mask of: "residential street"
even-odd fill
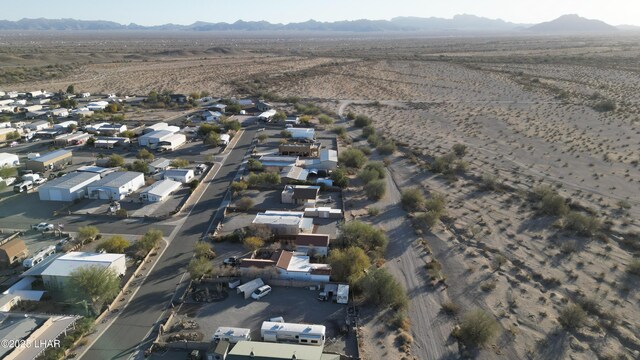
[[[178,287],[182,289],[188,279],[185,268],[192,257],[193,245],[203,236],[209,227],[238,168],[253,139],[256,129],[246,129],[235,147],[229,154],[219,171],[190,213],[179,222],[169,239],[170,243],[153,270],[146,278],[134,297],[111,326],[100,337],[81,358],[88,359],[123,359],[141,357],[143,352],[150,344],[149,336],[156,325],[165,316]]]

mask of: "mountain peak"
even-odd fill
[[[558,18],[548,22],[544,22],[533,26],[527,29],[530,31],[542,33],[576,33],[580,32],[599,33],[614,32],[619,30],[615,27],[610,25],[602,21],[584,18],[576,14],[568,14],[558,17]]]

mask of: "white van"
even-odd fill
[[[271,288],[269,285],[263,285],[254,291],[251,296],[253,299],[258,300],[270,293],[272,289]]]

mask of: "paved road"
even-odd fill
[[[127,359],[135,356],[150,345],[148,335],[170,305],[178,286],[184,284],[186,267],[192,256],[193,245],[208,229],[239,166],[253,139],[256,129],[247,129],[226,159],[215,179],[211,181],[207,189],[179,229],[156,266],[146,279],[135,296],[122,312],[118,318],[84,355],[82,359]]]

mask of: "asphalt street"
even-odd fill
[[[144,281],[137,293],[115,321],[84,355],[82,359],[127,359],[141,354],[150,344],[149,336],[151,331],[170,306],[177,288],[184,278],[187,265],[192,257],[193,246],[205,233],[222,202],[227,190],[251,144],[256,129],[246,129],[234,149],[230,152],[221,168],[187,218],[164,252],[153,270]],[[143,224],[140,228],[153,227],[153,224]]]

